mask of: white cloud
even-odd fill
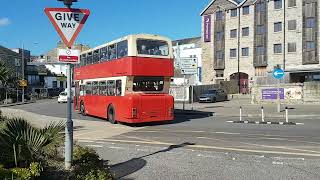
[[[0,26],[5,26],[10,24],[10,20],[7,18],[0,18]]]

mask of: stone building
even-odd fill
[[[14,76],[19,77],[23,76],[22,75],[22,57],[19,53],[12,51],[12,50],[2,46],[0,46],[0,62],[4,63],[6,67],[8,67],[13,73],[14,71]]]
[[[236,80],[240,84],[241,92],[247,92],[251,82],[257,83],[259,79],[264,78],[271,79],[271,73],[277,64],[286,71],[286,75],[285,82],[293,82],[320,81],[319,44],[320,39],[318,36],[320,27],[319,20],[320,11],[319,0],[245,0],[241,1],[231,0],[213,0],[209,4],[201,13],[202,19],[202,48],[203,80],[203,84],[212,84],[227,80]]]

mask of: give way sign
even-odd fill
[[[86,9],[81,9],[61,8],[45,8],[45,12],[51,22],[67,47],[71,48],[77,36],[81,30],[87,19],[90,14],[90,11]]]

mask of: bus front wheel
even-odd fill
[[[83,116],[86,116],[85,107],[84,103],[82,102],[81,101],[80,107],[80,111]]]
[[[110,123],[115,124],[117,123],[115,119],[115,107],[114,109],[113,105],[110,105],[108,108],[108,115],[107,113],[108,120]]]

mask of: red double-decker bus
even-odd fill
[[[81,54],[81,63],[74,68],[75,97],[74,102],[74,108],[79,111],[84,115],[90,115],[108,119],[112,123],[120,122],[133,123],[174,120],[174,98],[169,94],[169,90],[171,78],[174,74],[172,44],[170,39],[155,35],[139,34],[137,35],[130,35],[122,38],[86,51]]]

